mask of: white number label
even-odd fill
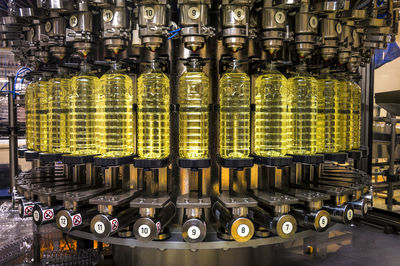
[[[242,224],[238,226],[237,230],[237,234],[241,237],[246,237],[248,236],[250,231],[249,227],[245,224]]]
[[[95,223],[94,228],[95,232],[99,234],[100,234],[104,233],[105,229],[105,227],[104,223],[103,223],[99,221]]]
[[[69,20],[70,27],[76,27],[78,23],[78,18],[75,16],[71,16]]]
[[[50,21],[47,21],[45,24],[45,30],[48,34],[51,30],[52,28],[52,25]]]
[[[138,232],[140,236],[144,238],[148,237],[151,233],[151,230],[149,226],[147,225],[142,225],[138,228]]]
[[[342,32],[342,27],[341,23],[337,23],[336,26],[336,30],[338,34],[341,34]]]
[[[368,211],[368,205],[366,202],[364,205],[364,213],[365,215]]]
[[[244,20],[245,18],[245,13],[243,9],[239,8],[238,8],[233,11],[233,15],[235,19],[235,20],[240,21]]]
[[[155,14],[155,12],[153,8],[151,7],[147,7],[145,8],[144,9],[144,17],[147,21],[148,20],[154,19],[153,18]]]
[[[328,218],[326,216],[322,216],[321,218],[320,216],[319,224],[321,228],[325,228],[328,224]]]
[[[283,233],[288,234],[290,234],[292,232],[293,228],[293,224],[291,222],[287,221],[288,222],[283,223],[282,228]]]
[[[36,210],[35,209],[33,216],[35,221],[39,221],[40,217],[40,215],[38,211]]]
[[[64,228],[66,227],[68,223],[67,222],[67,218],[64,216],[60,216],[59,221],[60,226],[63,228]]]
[[[191,7],[190,9],[189,7],[188,14],[189,18],[190,18],[194,20],[199,18],[200,16],[200,9],[196,7]]]
[[[309,20],[309,23],[312,28],[317,28],[318,24],[318,20],[317,17],[313,16],[311,16]]]
[[[275,15],[275,19],[278,24],[281,24],[285,22],[286,18],[286,16],[284,12],[280,11],[278,11]]]
[[[353,219],[353,210],[351,209],[349,209],[347,213],[347,218],[349,221]]]
[[[103,11],[103,20],[106,22],[110,22],[113,18],[113,12],[111,10],[107,9]]]
[[[188,237],[192,239],[198,239],[201,233],[199,227],[195,226],[190,226],[187,232],[188,233]]]

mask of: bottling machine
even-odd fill
[[[10,47],[23,68],[9,80],[10,128],[10,154],[13,197],[23,218],[31,216],[37,225],[53,223],[62,231],[74,237],[113,244],[113,258],[116,263],[163,263],[176,265],[176,261],[217,265],[219,256],[227,263],[243,261],[254,264],[266,245],[323,231],[334,223],[350,224],[354,218],[365,216],[370,206],[368,164],[368,99],[371,89],[368,85],[368,74],[375,49],[384,49],[397,33],[399,9],[395,0],[328,0],[177,0],[59,0],[23,1],[9,0],[1,12],[1,44]],[[20,75],[28,82],[25,97],[27,146],[17,151],[15,119],[15,87]],[[17,156],[33,163],[30,171],[17,173]],[[154,253],[145,253],[149,247]]]

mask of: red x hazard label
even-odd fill
[[[82,216],[79,214],[75,214],[77,215],[73,215],[72,218],[73,227],[74,227],[78,226],[82,224]]]
[[[53,219],[54,217],[54,213],[53,209],[47,209],[49,210],[45,210],[43,213],[43,220],[48,221]]]
[[[33,207],[35,206],[31,205],[27,205],[29,206],[25,206],[24,209],[24,214],[25,216],[29,216],[33,214]]]
[[[118,219],[116,218],[115,218],[111,220],[111,231],[113,232],[117,230],[119,225]]]

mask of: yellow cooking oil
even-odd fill
[[[317,98],[318,102],[317,125],[317,153],[334,153],[339,151],[339,128],[338,117],[339,113],[338,94],[339,85],[337,80],[332,77],[329,73],[329,68],[323,68],[317,80]]]
[[[299,65],[296,70],[296,73],[288,81],[290,103],[288,106],[291,123],[292,133],[290,148],[290,153],[294,155],[315,155],[317,151],[317,141],[316,137],[317,119],[317,97],[316,80],[308,74],[304,65]]]
[[[209,126],[208,122],[209,116],[208,110],[209,104],[209,80],[205,73],[202,70],[202,64],[198,58],[190,58],[186,63],[187,71],[179,78],[179,157],[186,159],[204,159],[208,158],[209,145]]]
[[[69,105],[70,83],[70,78],[66,75],[60,72],[56,76],[48,81],[49,90],[48,88],[49,95],[48,99],[49,139],[49,153],[70,153],[69,136],[68,109]]]
[[[352,129],[353,137],[353,143],[352,148],[355,149],[359,149],[361,144],[361,113],[361,90],[360,86],[356,83],[352,81],[352,108],[353,106],[352,113],[352,121],[353,131]]]
[[[252,123],[253,125],[253,153],[258,156],[265,157],[282,157],[287,154],[288,142],[288,117],[287,113],[288,95],[287,80],[275,67],[272,63],[269,63],[264,71],[256,79],[254,90],[254,97],[255,109]]]
[[[81,70],[79,74],[71,79],[71,87],[70,102],[68,110],[69,114],[70,132],[70,152],[72,156],[84,156],[97,154],[96,139],[96,100],[99,81],[95,75],[91,74],[89,65],[84,61],[81,66]]]
[[[29,83],[26,89],[25,97],[25,101],[26,123],[26,141],[27,149],[30,150],[34,150],[35,148],[35,106],[34,102],[35,98],[35,93],[34,89],[36,83],[33,82]]]
[[[99,142],[98,151],[101,157],[121,157],[130,156],[135,153],[134,132],[134,123],[132,106],[133,104],[133,81],[121,68],[120,63],[115,63],[110,70],[100,78],[100,87],[98,95],[97,114],[97,121]]]
[[[221,158],[235,158],[239,159],[244,158],[248,158],[250,154],[250,141],[251,137],[250,128],[250,79],[248,75],[241,70],[239,61],[233,59],[230,63],[229,67],[225,73],[221,76],[219,87],[220,104],[219,139],[219,154]]]
[[[138,101],[137,120],[137,153],[140,159],[160,159],[167,158],[170,153],[170,114],[169,110],[170,98],[170,84],[169,79],[161,70],[158,61],[154,60],[147,64],[147,70],[138,77],[138,90],[137,97]]]
[[[36,145],[35,151],[42,152],[48,152],[48,135],[49,137],[48,130],[48,82],[45,77],[41,76],[37,80],[34,87],[35,91],[35,97],[34,101],[35,109],[35,147]]]
[[[338,124],[339,122],[339,151],[348,151],[352,149],[353,136],[352,135],[352,112],[351,108],[352,104],[351,99],[351,82],[345,78],[345,77],[341,72],[337,76],[339,83],[338,103],[339,107]]]

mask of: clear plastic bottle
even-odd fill
[[[35,106],[34,102],[35,98],[35,93],[34,89],[36,83],[32,82],[26,87],[25,100],[26,122],[26,139],[27,149],[32,150],[36,149],[35,148]]]
[[[316,130],[317,124],[317,99],[316,80],[306,72],[306,68],[303,64],[297,67],[297,73],[288,80],[289,95],[290,101],[289,109],[290,119],[292,123],[292,134],[290,148],[290,153],[294,155],[315,155],[317,150]]]
[[[317,153],[334,153],[339,151],[339,128],[338,117],[339,113],[338,96],[338,81],[329,74],[329,68],[323,68],[317,80],[318,109],[317,120]]]
[[[202,62],[200,62],[198,58],[190,58],[186,64],[188,70],[179,78],[179,152],[179,157],[186,159],[205,159],[209,157],[208,151],[209,135],[209,129],[208,124],[209,114],[208,110],[209,104],[209,80],[205,73],[202,70]]]
[[[253,123],[253,134],[254,148],[253,153],[258,156],[267,157],[282,157],[287,154],[288,142],[288,117],[287,113],[288,95],[287,80],[276,68],[271,62],[256,80],[254,91],[255,109]]]
[[[121,70],[121,64],[115,63],[110,70],[100,78],[100,89],[98,94],[97,115],[99,140],[98,151],[101,157],[119,157],[130,156],[135,153],[134,123],[132,106],[133,104],[133,80]]]
[[[361,144],[361,113],[361,90],[360,86],[356,83],[355,82],[351,82],[352,94],[352,108],[353,106],[352,113],[352,121],[353,131],[352,129],[353,137],[353,142],[352,149],[359,149]]]
[[[351,82],[345,78],[344,74],[338,74],[337,76],[339,83],[339,95],[338,99],[339,111],[339,151],[348,151],[352,149],[353,136],[352,133],[352,114],[351,89]]]
[[[219,152],[220,158],[248,158],[250,154],[250,140],[251,136],[250,129],[250,77],[240,69],[240,65],[238,61],[233,59],[228,70],[222,76],[220,80],[219,90],[220,98],[220,115]]]
[[[34,91],[35,99],[34,97],[35,119],[35,151],[40,152],[48,152],[48,81],[43,77],[39,77],[34,83]]]
[[[65,74],[59,72],[56,77],[52,78],[49,82],[49,96],[48,100],[49,116],[48,114],[49,122],[49,153],[70,153],[69,136],[68,109],[69,105],[70,83],[70,78]]]
[[[76,156],[94,155],[97,154],[96,143],[96,100],[98,89],[99,81],[97,77],[90,73],[90,68],[85,61],[81,66],[81,72],[76,76],[71,79],[71,89],[69,113],[70,131],[70,149],[71,155]]]
[[[137,113],[138,117],[137,134],[137,153],[140,159],[160,159],[167,158],[170,153],[170,115],[169,111],[170,97],[170,85],[168,77],[162,72],[157,61],[151,61],[148,65],[148,70],[139,76],[138,81],[138,109]]]

